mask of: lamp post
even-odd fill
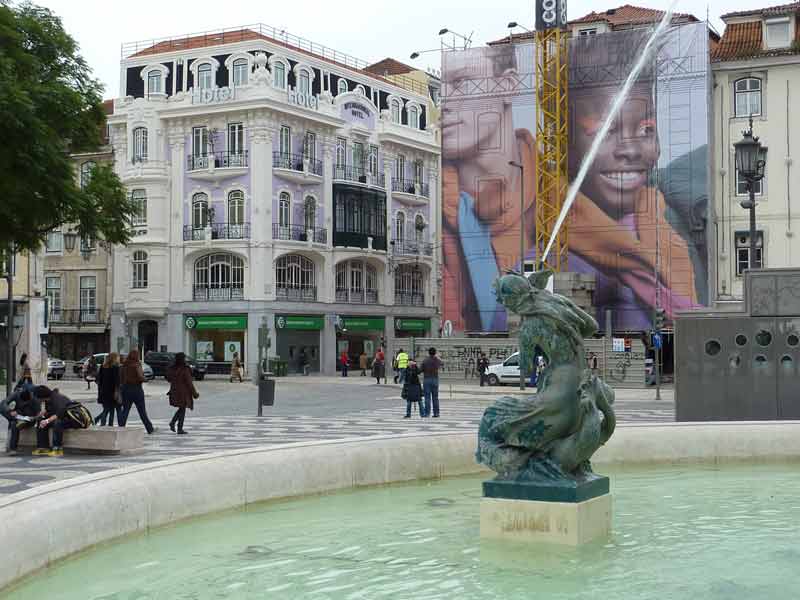
[[[509,161],[508,164],[513,167],[518,168],[520,172],[520,272],[525,277],[525,229],[524,206],[524,165],[515,161]],[[520,390],[525,390],[525,380],[522,365],[522,350],[520,347],[520,375],[519,382]]]
[[[71,253],[75,248],[76,243],[77,239],[77,234],[71,231],[69,231],[63,234],[64,246],[66,251]]]
[[[755,183],[764,178],[767,148],[763,147],[757,136],[753,136],[753,122],[751,114],[749,121],[749,129],[743,132],[743,138],[734,144],[736,168],[739,174],[747,183],[748,197],[740,202],[742,208],[749,210],[750,240],[750,249],[748,267],[751,271],[755,267],[756,241],[755,193]]]

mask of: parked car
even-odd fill
[[[155,377],[153,369],[147,362],[142,361],[142,367],[144,376],[147,381],[152,381]],[[88,355],[76,363],[73,369],[76,373],[82,376],[88,359]],[[108,353],[96,353],[94,357],[99,370],[108,354]],[[120,361],[124,361],[125,355],[120,355]]]
[[[63,360],[56,358],[52,357],[48,359],[47,379],[55,379],[59,380],[63,378],[66,370],[66,364]]]
[[[489,366],[487,370],[487,380],[490,385],[519,382],[520,371],[519,370],[519,354],[518,352],[511,355],[502,362]]]
[[[174,363],[176,353],[170,352],[159,352],[151,351],[146,353],[145,359],[152,368],[156,376],[162,376],[166,377],[168,368]],[[205,363],[199,363],[192,359],[186,356],[186,364],[191,368],[193,379],[198,380],[203,380],[206,373],[206,367]]]

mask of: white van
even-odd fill
[[[498,384],[519,382],[520,371],[519,364],[519,353],[517,352],[505,359],[502,363],[490,365],[487,370],[487,377],[489,385],[498,385]]]

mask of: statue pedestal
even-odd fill
[[[610,534],[612,518],[612,496],[607,493],[581,502],[561,502],[499,498],[482,498],[480,509],[480,537],[485,538],[492,538],[528,542],[555,543],[564,545],[578,546],[599,538],[606,537]]]

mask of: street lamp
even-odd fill
[[[524,278],[525,274],[524,264],[525,262],[525,230],[524,207],[524,165],[515,161],[509,161],[508,165],[520,169],[520,273]],[[520,390],[525,390],[525,385],[524,374],[522,368],[522,353],[520,347],[520,378],[519,380]]]
[[[75,248],[77,237],[77,233],[71,232],[64,233],[63,236],[65,249],[69,252],[72,252]]]
[[[532,32],[531,30],[515,21],[512,21],[508,23],[507,28],[512,29],[518,27],[523,29],[524,30],[529,33],[533,33]]]
[[[441,48],[436,48],[438,49],[432,49],[420,51],[416,51],[411,54],[410,57],[411,60],[418,58],[420,55],[433,52],[441,52]]]
[[[747,182],[748,198],[740,202],[742,208],[749,210],[750,230],[750,249],[748,266],[751,271],[755,264],[756,242],[755,195],[755,183],[764,178],[767,148],[763,147],[757,136],[753,136],[753,122],[751,114],[749,121],[749,129],[743,132],[743,138],[734,144],[735,150],[735,161],[737,172]]]

